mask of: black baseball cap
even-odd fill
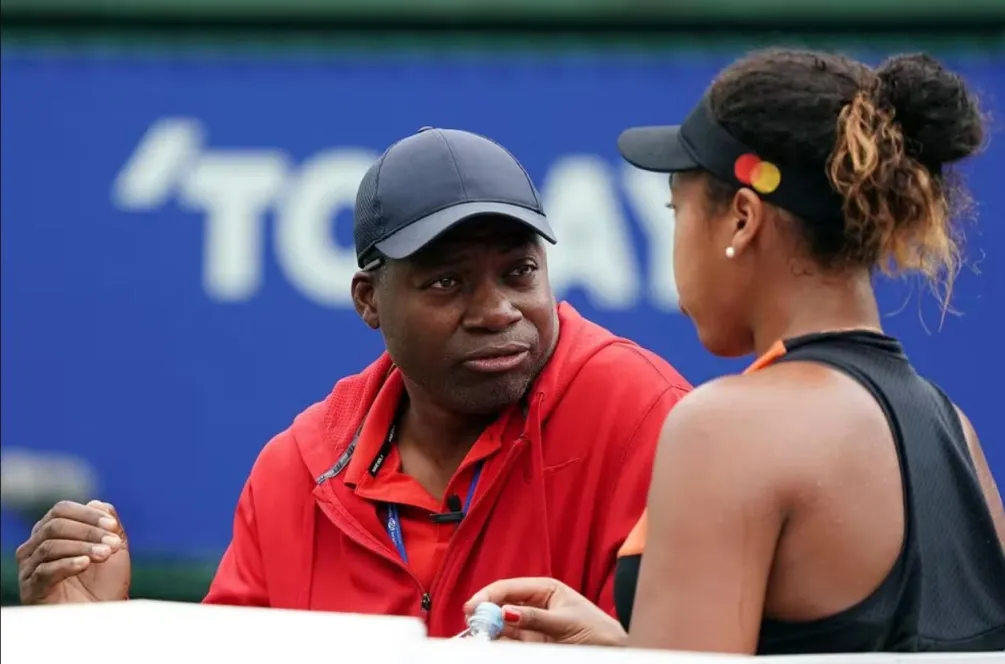
[[[815,219],[840,218],[842,201],[828,181],[825,164],[786,164],[766,159],[734,137],[718,122],[706,96],[690,113],[681,125],[633,127],[622,132],[618,140],[619,151],[627,162],[644,170],[670,174],[703,169],[722,181],[754,190],[764,200],[806,218]]]
[[[357,193],[354,220],[354,238],[358,264],[362,268],[382,257],[400,259],[410,256],[459,223],[479,215],[501,215],[522,223],[553,244],[555,235],[545,215],[539,195],[525,169],[505,148],[485,137],[465,131],[425,127],[415,134],[393,144],[364,175]]]

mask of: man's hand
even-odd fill
[[[58,502],[33,528],[31,537],[16,550],[21,603],[25,605],[111,601],[127,599],[130,580],[130,562],[125,533],[112,505],[93,500],[86,505],[68,501]]]

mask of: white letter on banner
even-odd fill
[[[549,270],[554,290],[560,295],[573,288],[582,288],[592,304],[602,309],[627,309],[636,304],[640,288],[638,271],[627,222],[622,213],[609,168],[603,160],[592,156],[571,156],[560,159],[550,170],[545,180],[542,193],[545,210],[557,235],[558,245],[549,249]]]
[[[673,259],[674,215],[666,206],[669,196],[668,175],[643,171],[626,165],[623,170],[625,191],[632,207],[647,235],[649,272],[649,293],[653,306],[668,311],[678,311],[678,296],[675,281]]]
[[[276,230],[276,251],[279,264],[293,284],[315,303],[337,307],[352,307],[350,284],[357,267],[355,252],[352,247],[342,247],[335,242],[332,224],[339,209],[353,211],[358,186],[366,171],[378,158],[378,154],[363,150],[337,149],[315,155],[303,165],[298,177],[290,182],[278,206]]]
[[[112,198],[115,205],[123,210],[149,210],[165,204],[179,180],[189,172],[200,154],[204,138],[204,132],[198,120],[186,118],[172,118],[168,117],[157,121],[151,125],[127,162],[117,176],[112,188]]]
[[[183,183],[181,201],[187,208],[206,211],[203,276],[204,287],[209,296],[220,301],[233,302],[246,300],[252,297],[260,286],[263,272],[263,216],[280,190],[286,176],[287,160],[281,152],[208,152],[196,165]]]

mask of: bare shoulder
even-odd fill
[[[996,494],[997,488],[983,452],[981,444],[975,428],[970,420],[962,409],[954,403],[953,405],[960,422],[966,441],[967,447],[982,484],[986,490],[988,484],[994,487]]]
[[[954,403],[954,408],[959,418],[962,427],[969,443],[972,441],[977,441],[978,437],[975,429],[972,423],[964,411],[959,406]]]
[[[887,428],[883,413],[869,393],[849,377],[823,366],[809,363],[788,362],[778,364],[748,375],[727,376],[702,385],[681,401],[668,415],[661,436],[660,446],[684,446],[692,448],[689,453],[702,457],[704,462],[758,469],[760,477],[796,489],[814,474],[808,471],[825,465],[852,437],[872,435]]]
[[[679,423],[706,428],[745,431],[744,439],[752,439],[752,444],[769,447],[794,439],[802,439],[809,430],[821,435],[821,426],[831,421],[846,422],[851,415],[874,412],[875,408],[871,396],[850,378],[823,366],[793,362],[775,365],[752,374],[727,376],[705,383],[684,399],[667,420],[669,426]],[[769,437],[754,436],[755,431],[773,434]]]
[[[729,376],[713,380],[695,389],[672,409],[666,418],[660,436],[657,457],[657,473],[665,471],[673,474],[695,472],[706,474],[714,468],[716,475],[734,475],[745,483],[755,482],[775,486],[781,479],[771,470],[782,468],[775,461],[779,449],[787,447],[787,441],[796,439],[786,425],[781,401],[748,376]]]
[[[1005,551],[1005,507],[998,487],[985,456],[976,431],[973,425],[963,410],[954,404],[957,413],[966,438],[966,442],[986,501],[994,523],[996,532],[1001,546]]]
[[[986,464],[978,435],[974,426],[964,411],[959,406],[954,403],[953,405],[957,415],[966,440],[968,448],[973,459],[979,470],[981,470],[981,464]]]

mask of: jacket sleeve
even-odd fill
[[[235,516],[232,540],[224,554],[204,602],[212,604],[267,607],[270,599],[266,587],[259,542],[259,535],[256,521],[252,483],[250,478],[243,490],[238,503]]]
[[[644,513],[657,443],[664,422],[671,408],[691,389],[685,385],[670,385],[656,397],[643,412],[634,429],[628,428],[626,444],[615,448],[623,451],[623,458],[618,471],[610,474],[614,483],[606,489],[611,501],[609,509],[599,524],[598,549],[601,555],[593,557],[598,568],[591,570],[591,579],[604,579],[597,596],[589,598],[610,615],[616,617],[614,598],[614,576],[618,553],[630,533]]]

